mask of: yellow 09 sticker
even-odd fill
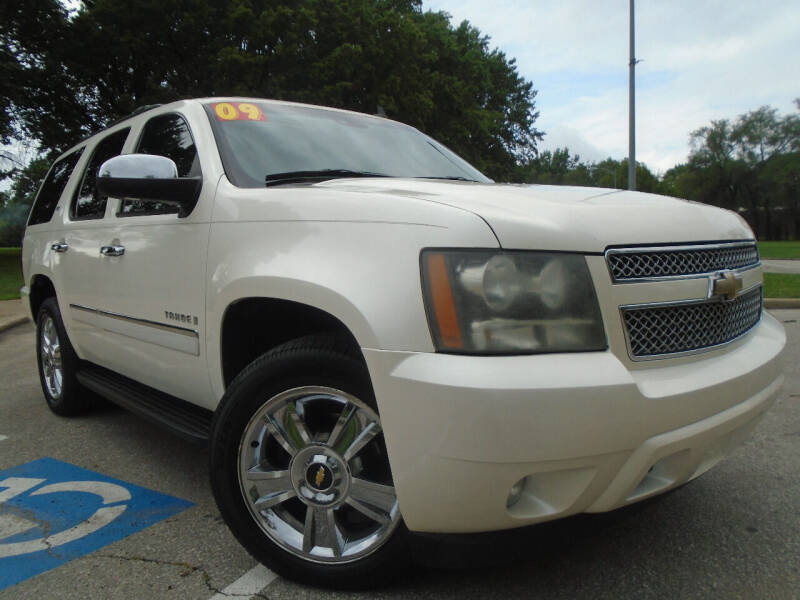
[[[214,112],[219,120],[224,121],[236,121],[241,120],[248,121],[267,121],[266,117],[257,105],[250,103],[238,103],[221,102],[212,105]]]

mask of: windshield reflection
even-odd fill
[[[239,187],[263,187],[269,177],[273,182],[281,173],[320,173],[316,180],[371,174],[395,177],[450,179],[486,182],[491,181],[465,161],[437,142],[411,127],[378,117],[312,107],[264,102],[239,103],[243,108],[258,107],[257,119],[248,118],[248,112],[235,110],[236,102],[224,102],[234,108],[228,112],[213,109],[221,102],[205,104],[229,180]],[[314,183],[313,177],[307,180]]]

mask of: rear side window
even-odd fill
[[[28,222],[28,226],[49,222],[52,217],[59,200],[76,165],[83,151],[82,147],[56,162],[49,171],[32,207]]]
[[[193,177],[201,175],[200,167],[195,144],[188,125],[183,117],[177,114],[164,114],[152,118],[145,124],[136,152],[140,153],[164,156],[173,160],[177,167],[179,177]],[[174,213],[178,212],[178,207],[155,201],[125,199],[122,204],[119,216],[128,216],[154,214]]]
[[[72,203],[70,217],[75,220],[103,218],[107,201],[107,196],[100,195],[96,187],[97,174],[100,166],[107,160],[120,154],[130,129],[128,128],[112,134],[102,139],[97,145],[87,166],[80,186],[76,193]]]

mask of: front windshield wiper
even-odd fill
[[[473,182],[477,182],[477,180],[461,176],[422,176],[413,178],[417,179],[425,179],[446,180],[462,181]]]
[[[296,171],[268,174],[265,178],[265,182],[266,186],[270,186],[294,183],[300,183],[314,180],[319,181],[338,178],[373,177],[390,177],[386,174],[362,171],[356,171],[345,169],[322,169],[320,170],[312,170]]]

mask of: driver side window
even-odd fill
[[[81,184],[75,192],[70,209],[70,219],[77,220],[99,219],[104,217],[107,201],[107,197],[98,192],[96,182],[98,169],[105,161],[120,154],[128,135],[130,127],[104,137],[97,145],[85,170]]]
[[[201,175],[200,164],[191,132],[184,118],[177,114],[171,113],[156,116],[150,119],[144,126],[136,151],[138,153],[164,156],[173,160],[178,168],[178,177],[197,177]],[[178,207],[157,201],[126,199],[122,203],[118,216],[132,216],[177,213]]]

